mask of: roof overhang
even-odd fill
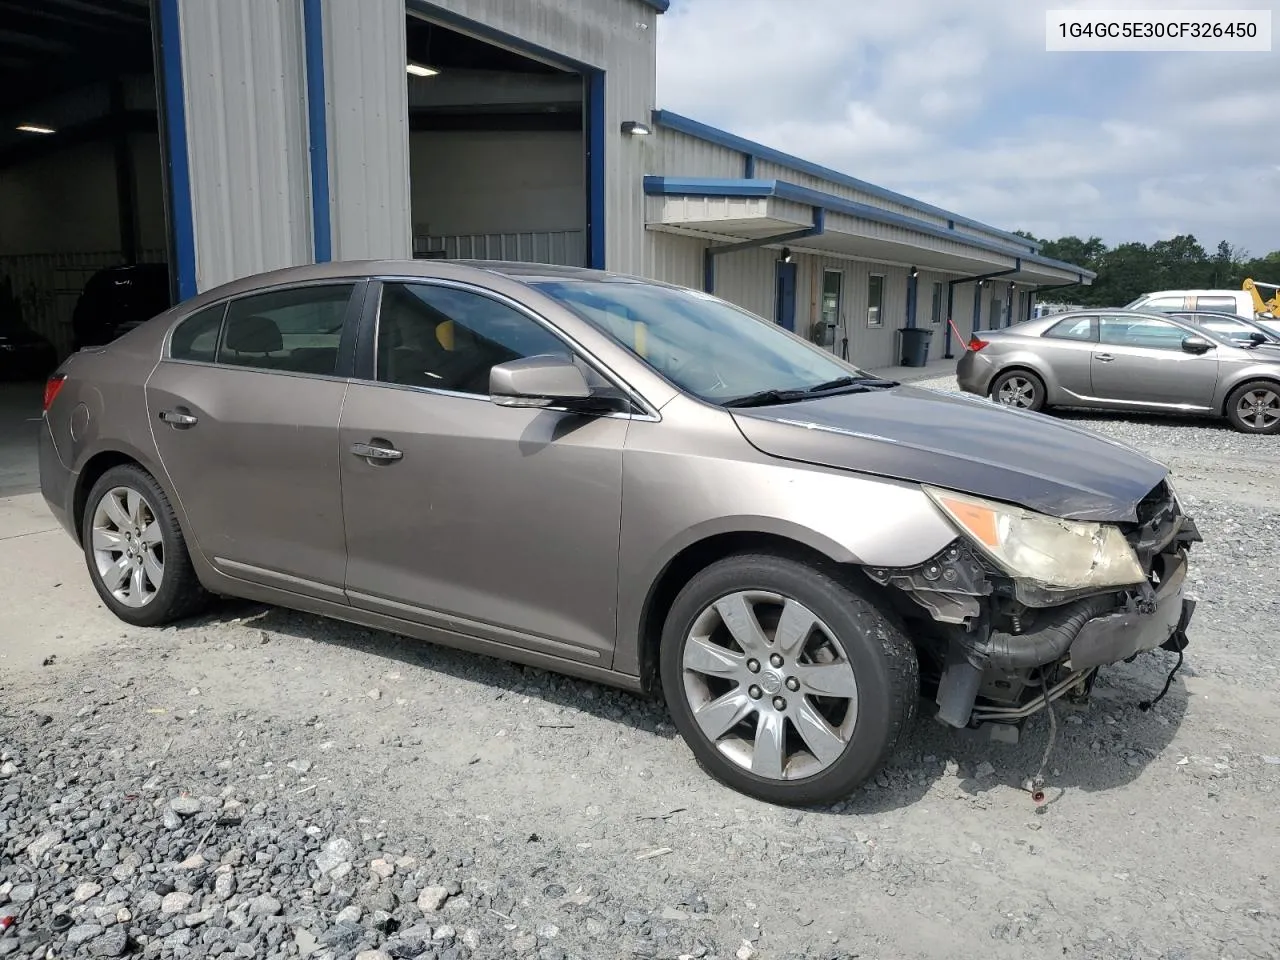
[[[902,264],[959,276],[1010,271],[1001,278],[1011,282],[1039,285],[1090,283],[1097,275],[1083,268],[876,207],[781,180],[649,177],[645,177],[646,224],[649,229],[702,238],[713,242],[732,243],[778,237],[808,229],[809,236],[788,243],[792,250],[827,256]]]

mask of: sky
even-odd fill
[[[1043,238],[1099,236],[1110,245],[1192,233],[1210,253],[1224,239],[1252,257],[1280,249],[1280,41],[1273,37],[1272,53],[1071,53],[1045,51],[1045,12],[1047,8],[1273,9],[1274,28],[1280,28],[1277,0],[1122,2],[1000,0],[674,0],[658,21],[658,106],[1005,229],[1023,229]]]

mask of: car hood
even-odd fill
[[[1118,522],[1134,522],[1137,505],[1166,477],[1168,468],[1124,445],[1042,414],[1009,409],[984,399],[905,386],[844,394],[793,403],[730,410],[747,440],[761,452],[780,458],[938,486],[1023,506],[1028,509],[1066,519]]]

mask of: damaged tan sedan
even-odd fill
[[[214,594],[251,598],[663,696],[693,754],[711,774],[743,793],[785,805],[828,802],[852,792],[886,761],[924,700],[956,728],[993,722],[1008,730],[1064,694],[1086,692],[1099,668],[1162,647],[1182,651],[1193,605],[1183,597],[1188,547],[1200,538],[1159,463],[1091,433],[1033,414],[877,379],[771,323],[699,291],[605,273],[525,264],[421,262],[324,263],[261,275],[205,292],[111,342],[70,356],[48,383],[41,439],[41,484],[49,507],[83,548],[88,574],[107,608],[130,624],[157,626],[195,614]]]

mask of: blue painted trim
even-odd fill
[[[655,110],[651,116],[655,124],[743,153],[751,154],[759,159],[850,187],[888,201],[898,203],[923,213],[928,213],[948,221],[952,229],[957,224],[984,231],[1008,240],[1020,248],[1031,247],[1031,252],[1038,252],[1039,247],[1026,238],[959,215],[820,165],[749,140],[680,115],[663,110]]]
[[[332,243],[324,56],[323,26],[321,0],[303,0],[303,16],[311,189],[314,260],[318,263],[332,260]]]
[[[914,277],[909,275],[908,280],[906,316],[906,327],[915,329],[916,325],[918,286],[918,276]]]
[[[749,153],[744,156],[744,178],[751,180],[755,178],[755,156]]]
[[[642,2],[658,11],[658,13],[666,13],[670,5],[670,0],[640,0]]]
[[[606,76],[604,71],[593,70],[587,76],[588,96],[587,127],[588,153],[588,268],[605,270],[607,256],[606,239]]]
[[[183,301],[197,295],[197,279],[194,222],[186,125],[178,0],[159,0],[157,11],[160,24],[160,50],[165,115],[164,134],[167,143],[169,184],[170,225],[176,261],[172,268],[176,274],[178,302]]]
[[[644,189],[648,195],[729,197],[777,197],[876,222],[902,227],[941,239],[954,241],[970,247],[1017,259],[1021,258],[1042,265],[1095,278],[1096,274],[1074,265],[977,237],[951,231],[924,221],[785,181],[756,179],[742,180],[715,178],[645,176]]]

